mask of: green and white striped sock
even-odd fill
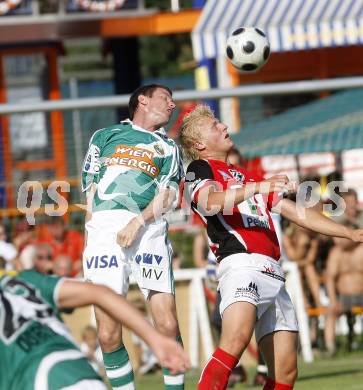
[[[165,390],[184,390],[184,374],[182,374],[172,375],[168,369],[163,367],[162,370],[164,378]],[[176,340],[182,345],[183,345],[182,340],[180,335],[176,337]]]
[[[123,346],[110,353],[103,352],[103,359],[107,376],[111,385],[113,390],[135,390],[134,379],[134,375],[133,371],[126,348]]]

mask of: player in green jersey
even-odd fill
[[[107,285],[116,292],[123,295],[127,294],[130,274],[134,277],[149,304],[155,327],[163,334],[180,340],[180,334],[176,312],[172,266],[172,249],[167,238],[167,224],[162,215],[170,206],[178,193],[178,186],[182,176],[182,163],[177,145],[167,137],[162,127],[167,124],[175,107],[171,91],[166,87],[159,85],[149,85],[138,88],[131,96],[129,103],[130,119],[95,132],[91,139],[83,167],[83,188],[87,193],[87,201],[92,207],[86,223],[87,242],[83,258],[84,277],[93,282]],[[118,323],[100,310],[96,310],[99,340],[102,349],[106,372],[114,389],[134,390],[133,374],[126,349],[123,345],[121,329]],[[184,375],[173,375],[164,368],[164,381],[167,390],[179,390],[184,388]],[[117,366],[119,375],[115,377],[109,368]]]
[[[15,276],[0,276],[0,389],[13,390],[53,390],[66,388],[76,390],[106,390],[106,387],[78,347],[59,316],[59,310],[94,304],[117,321],[122,323],[135,332],[149,344],[162,364],[176,371],[183,371],[189,364],[186,355],[178,343],[160,334],[144,319],[142,315],[123,298],[106,287],[57,277],[43,275],[35,271],[25,271]]]

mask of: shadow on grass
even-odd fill
[[[358,369],[353,369],[351,370],[339,371],[333,372],[319,373],[311,375],[304,375],[300,377],[299,375],[298,380],[298,382],[306,381],[309,380],[322,378],[327,377],[334,377],[352,374],[355,374],[363,371],[363,368],[362,370]]]

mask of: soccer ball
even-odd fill
[[[270,53],[270,47],[269,42],[264,32],[260,29],[253,27],[241,27],[232,32],[232,34],[228,37],[227,42],[226,53],[228,58],[236,68],[243,72],[254,72],[261,68],[268,60]]]

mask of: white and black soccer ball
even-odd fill
[[[270,53],[270,44],[265,34],[261,29],[253,27],[241,27],[232,32],[232,34],[228,37],[227,42],[226,53],[228,58],[237,69],[243,72],[254,72],[261,68],[268,60]]]

